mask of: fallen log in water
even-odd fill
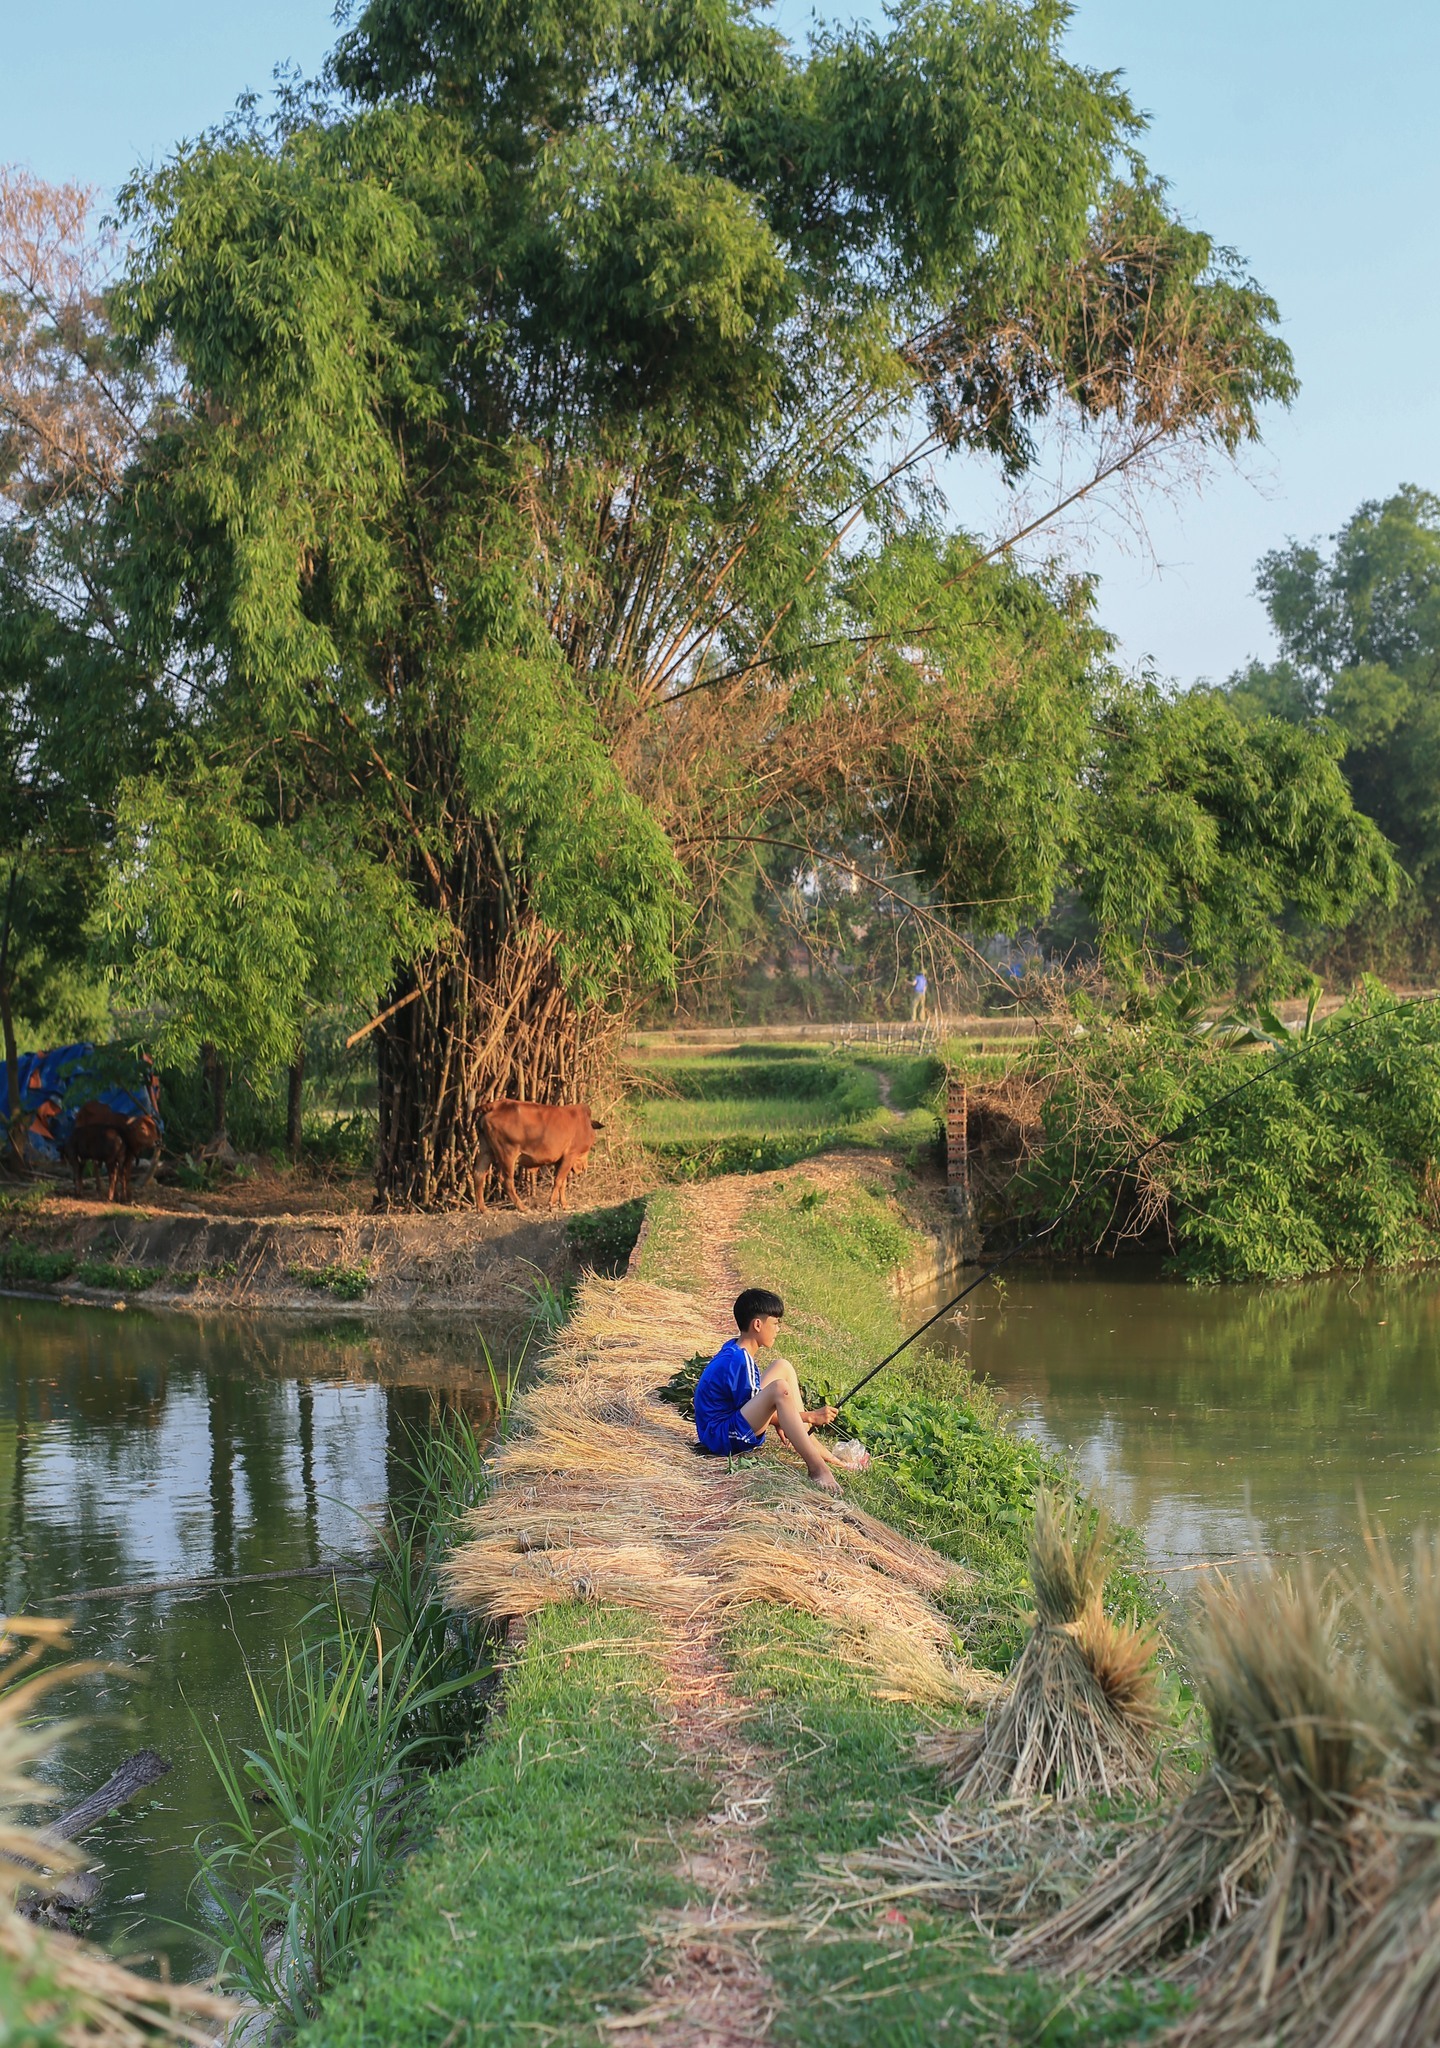
[[[127,1758],[101,1786],[94,1790],[43,1831],[42,1837],[58,1842],[71,1842],[165,1775],[171,1768],[170,1762],[148,1747]],[[101,1874],[94,1869],[71,1873],[62,1879],[46,1895],[23,1903],[19,1909],[29,1918],[67,1927],[75,1916],[93,1907],[101,1889]]]

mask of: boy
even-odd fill
[[[739,1334],[722,1345],[700,1376],[692,1402],[700,1447],[715,1455],[760,1449],[768,1423],[775,1419],[783,1435],[802,1458],[813,1482],[827,1490],[840,1491],[829,1465],[838,1461],[810,1435],[810,1427],[832,1423],[838,1411],[828,1405],[812,1411],[803,1410],[797,1375],[789,1361],[779,1358],[762,1374],[758,1364],[758,1352],[773,1347],[784,1310],[782,1298],[767,1289],[747,1288],[737,1298],[733,1311]]]

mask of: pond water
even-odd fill
[[[93,1933],[129,1951],[165,1950],[178,1973],[203,1965],[203,1952],[170,1923],[191,1920],[192,1842],[218,1811],[217,1790],[195,1723],[244,1739],[253,1725],[246,1667],[263,1681],[335,1582],[321,1576],[263,1580],[205,1593],[151,1582],[303,1571],[363,1560],[388,1500],[404,1490],[410,1441],[443,1410],[460,1410],[482,1429],[494,1420],[489,1379],[476,1326],[318,1324],[243,1317],[209,1320],[70,1309],[0,1300],[0,1611],[74,1617],[75,1651],[121,1664],[129,1675],[90,1682],[76,1704],[96,1718],[50,1773],[69,1803],[100,1784],[125,1756],[146,1745],[172,1761],[171,1773],[84,1839],[106,1871]],[[342,1597],[363,1603],[364,1577],[341,1579]],[[488,1332],[493,1357],[504,1365],[507,1332]]]
[[[1201,1561],[1241,1557],[1262,1544],[1279,1553],[1311,1553],[1319,1565],[1360,1555],[1357,1491],[1394,1538],[1440,1514],[1440,1276],[1434,1271],[1358,1276],[1288,1285],[1193,1288],[1137,1270],[1106,1274],[1011,1270],[975,1292],[956,1319],[938,1326],[935,1340],[993,1382],[1033,1437],[1069,1455],[1082,1480],[1143,1535],[1150,1558],[1179,1590]],[[928,1303],[912,1298],[916,1323],[962,1284],[960,1275]]]

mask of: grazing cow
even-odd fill
[[[593,1121],[587,1104],[546,1105],[505,1098],[487,1105],[480,1113],[481,1144],[474,1177],[476,1207],[485,1209],[484,1181],[491,1164],[500,1172],[506,1194],[517,1209],[522,1206],[515,1184],[515,1170],[554,1165],[555,1175],[548,1207],[564,1206],[564,1188],[571,1172],[585,1172],[596,1132],[604,1126]]]
[[[77,1111],[69,1140],[62,1150],[74,1169],[77,1196],[82,1190],[82,1163],[96,1163],[97,1171],[101,1162],[110,1163],[110,1150],[100,1147],[97,1134],[107,1134],[123,1148],[123,1168],[118,1177],[112,1171],[109,1199],[115,1201],[117,1184],[123,1188],[123,1199],[130,1200],[131,1171],[137,1157],[150,1154],[158,1166],[162,1140],[158,1122],[148,1114],[127,1115],[97,1101],[90,1101]]]
[[[130,1198],[130,1173],[132,1155],[120,1131],[109,1125],[93,1123],[74,1127],[63,1149],[63,1155],[70,1164],[74,1175],[74,1190],[77,1197],[83,1194],[83,1176],[86,1165],[94,1164],[98,1183],[102,1166],[108,1175],[107,1200],[114,1203],[118,1190],[127,1202]]]

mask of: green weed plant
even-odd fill
[[[327,1292],[339,1300],[352,1301],[363,1298],[369,1289],[370,1277],[367,1268],[336,1263],[316,1268],[293,1265],[287,1266],[286,1270],[289,1275],[311,1290]]]
[[[448,1610],[438,1573],[463,1517],[484,1493],[486,1474],[482,1447],[462,1418],[412,1444],[407,1489],[384,1534],[369,1609],[358,1618],[340,1603],[316,1610],[272,1690],[248,1674],[255,1715],[255,1738],[243,1746],[200,1730],[220,1790],[224,1816],[197,1845],[197,1890],[208,1936],[220,1943],[220,1970],[291,2027],[313,2015],[326,1991],[348,1972],[422,1820],[426,1773],[463,1755],[481,1725],[494,1650],[488,1632]],[[503,1427],[511,1383],[485,1351]]]

